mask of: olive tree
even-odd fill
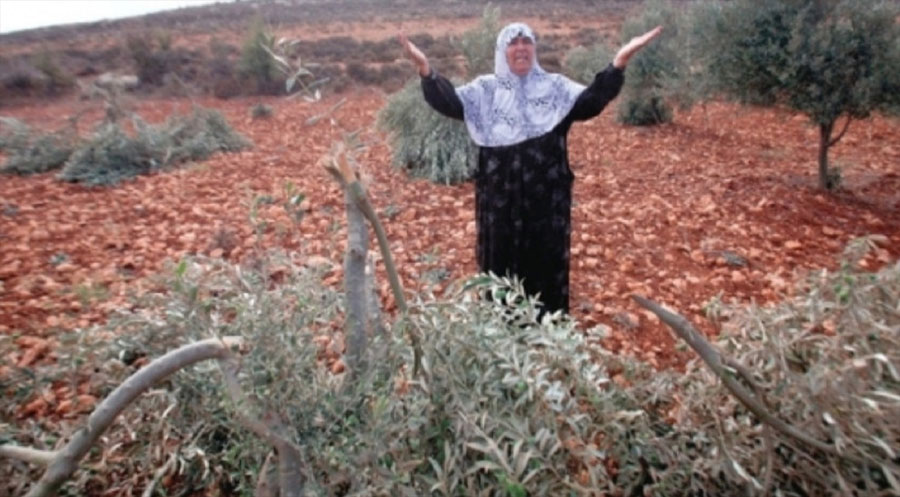
[[[829,169],[828,152],[842,137],[853,120],[865,118],[874,112],[897,114],[900,108],[900,26],[896,21],[899,11],[896,3],[870,0],[737,0],[732,2],[705,2],[694,6],[693,44],[699,55],[695,61],[709,80],[708,88],[744,103],[768,106],[783,105],[807,115],[819,131],[818,173],[820,186],[831,191],[838,185],[839,176]]]

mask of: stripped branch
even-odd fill
[[[47,462],[46,455],[34,450],[35,460],[49,465],[38,482],[31,488],[25,497],[44,497],[53,495],[77,468],[80,461],[100,437],[109,427],[121,411],[139,396],[155,384],[175,372],[200,361],[227,356],[232,348],[242,348],[243,343],[240,337],[226,337],[209,339],[185,345],[156,359],[135,373],[127,379],[99,404],[88,418],[86,427],[78,431],[69,442]],[[0,446],[0,454],[24,454],[28,452],[14,446]]]

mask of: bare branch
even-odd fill
[[[835,145],[844,135],[848,129],[852,119],[852,118],[848,113],[845,124],[842,130],[836,137],[832,139],[827,143],[827,147],[831,147]]]
[[[241,337],[213,338],[185,345],[156,359],[129,377],[95,408],[87,421],[87,426],[77,432],[64,448],[58,451],[41,478],[27,493],[25,497],[44,497],[53,495],[77,468],[80,461],[98,439],[112,423],[120,412],[145,391],[155,384],[178,370],[200,361],[226,356],[232,348],[240,348],[244,345]]]
[[[652,301],[636,295],[631,296],[638,304],[654,313],[691,347],[720,379],[729,391],[746,407],[763,421],[784,435],[804,443],[836,458],[857,464],[864,464],[862,461],[840,453],[833,447],[812,437],[794,426],[777,418],[746,389],[726,371],[720,354],[690,323],[687,319],[675,313],[668,311]]]
[[[0,445],[0,457],[9,458],[40,465],[49,465],[58,454],[58,451],[48,451],[25,447],[6,444],[8,445]]]

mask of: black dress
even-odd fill
[[[593,118],[618,94],[624,80],[623,71],[610,65],[580,94],[568,115],[551,132],[510,146],[480,147],[475,177],[477,241],[477,261],[481,271],[505,275],[515,275],[522,279],[527,294],[538,295],[545,311],[568,310],[572,186],[574,177],[569,165],[567,153],[567,134],[573,122]],[[463,105],[450,81],[435,73],[421,79],[425,100],[437,111],[451,118],[463,119]]]

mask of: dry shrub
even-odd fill
[[[377,85],[380,81],[380,74],[378,68],[361,62],[354,61],[347,64],[346,68],[346,72],[349,77],[355,81],[364,85]]]
[[[359,62],[368,62],[361,57],[360,44],[356,39],[348,36],[338,36],[325,38],[314,42],[306,42],[299,46],[300,50],[312,59],[317,61],[346,62],[354,61]]]
[[[47,77],[44,92],[48,95],[57,95],[75,87],[75,80],[72,75],[67,73],[58,63],[55,57],[49,52],[45,50],[40,53],[35,57],[34,66]]]

